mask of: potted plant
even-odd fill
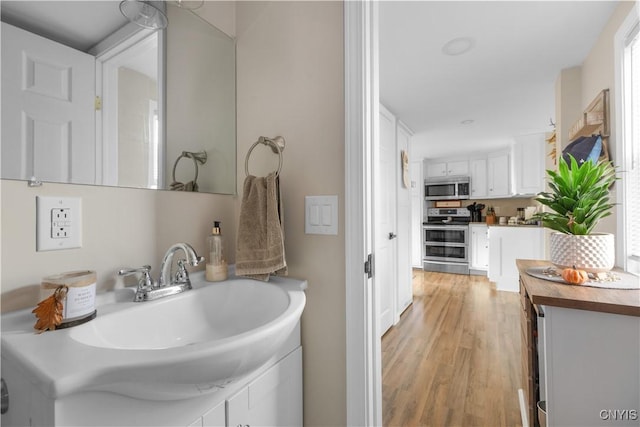
[[[536,218],[541,220],[545,227],[555,230],[550,236],[550,258],[552,263],[560,268],[577,268],[594,273],[611,270],[615,262],[614,235],[609,233],[597,233],[593,231],[599,221],[603,218],[610,215],[613,205],[609,200],[609,189],[616,179],[615,169],[609,161],[594,162],[589,160],[579,164],[572,155],[568,165],[564,158],[560,158],[558,171],[547,170],[551,191],[538,193],[536,200],[552,211],[537,213]]]

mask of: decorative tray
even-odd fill
[[[640,289],[640,279],[633,275],[625,274],[622,276],[616,272],[610,271],[596,274],[592,273],[588,273],[589,279],[588,281],[580,285],[571,284],[565,281],[561,276],[562,270],[554,266],[544,266],[542,267],[535,267],[527,269],[527,274],[534,277],[570,286],[585,286],[601,288],[616,289]]]

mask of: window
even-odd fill
[[[633,10],[617,36],[620,49],[621,73],[617,74],[621,77],[620,92],[621,102],[620,140],[618,154],[621,176],[619,191],[620,210],[618,227],[621,243],[618,247],[622,250],[622,262],[627,271],[640,275],[640,121],[640,26],[637,13]]]

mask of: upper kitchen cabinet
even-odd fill
[[[426,163],[426,178],[432,178],[448,176],[452,176],[469,175],[469,164],[468,160],[454,160],[456,161],[444,162],[430,162]]]
[[[469,160],[470,178],[470,183],[471,187],[470,194],[470,198],[483,198],[487,196],[487,158],[479,158]]]
[[[545,134],[536,134],[521,136],[514,138],[513,151],[513,166],[512,170],[513,174],[514,189],[513,193],[517,196],[523,196],[534,195],[544,190],[545,176],[545,156],[544,152],[545,140]]]
[[[509,152],[498,152],[489,154],[487,158],[487,183],[488,197],[494,198],[499,197],[508,197],[511,195],[510,190],[510,156]]]

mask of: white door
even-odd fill
[[[400,160],[396,155],[395,118],[384,107],[380,105],[379,136],[379,143],[377,159],[376,210],[376,223],[375,276],[376,295],[379,302],[379,332],[381,336],[391,327],[394,321],[396,304],[395,300],[397,285],[397,223],[396,219],[397,199],[396,195],[397,169]]]
[[[2,22],[2,178],[27,179],[33,176],[46,181],[82,183],[91,184],[95,182],[95,157],[96,153],[94,139],[95,60],[92,56]]]

